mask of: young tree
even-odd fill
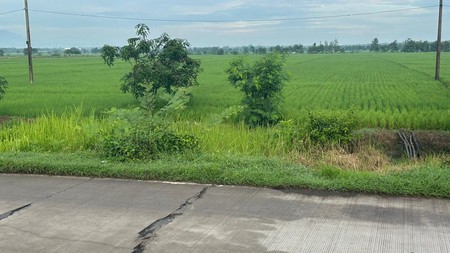
[[[390,52],[398,52],[399,50],[397,40],[394,40],[393,42],[388,45],[388,48]]]
[[[374,38],[372,41],[371,45],[370,46],[370,51],[374,52],[378,52],[380,51],[380,47],[378,38]]]
[[[135,98],[143,97],[147,93],[156,94],[161,87],[168,93],[173,93],[176,87],[185,87],[192,86],[197,84],[197,77],[200,70],[200,61],[192,59],[188,56],[188,50],[189,44],[186,40],[178,39],[172,39],[166,34],[162,34],[159,38],[153,39],[148,38],[150,30],[145,24],[139,24],[135,27],[137,36],[128,40],[128,44],[120,48],[105,45],[101,51],[102,57],[108,66],[112,66],[117,58],[124,60],[132,65],[132,70],[122,78],[123,83],[120,89],[124,92],[129,92],[133,94]]]
[[[0,101],[3,98],[6,91],[6,89],[8,85],[8,84],[7,80],[3,77],[0,76]]]
[[[231,62],[229,67],[226,71],[229,81],[234,87],[239,88],[244,94],[244,98],[242,102],[244,106],[244,110],[242,114],[244,121],[253,127],[260,126],[265,126],[275,124],[281,119],[280,105],[282,101],[282,97],[281,92],[285,82],[287,79],[287,75],[284,69],[285,61],[284,56],[275,53],[271,53],[258,60],[254,65],[250,65],[241,57]]]
[[[337,39],[333,39],[335,40],[332,42],[333,47],[332,48],[332,52],[334,53],[341,52],[341,46],[340,48],[339,43]]]
[[[415,52],[417,51],[416,46],[416,42],[410,38],[408,38],[404,43],[404,45],[402,51],[403,52]]]

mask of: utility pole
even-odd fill
[[[33,84],[34,80],[33,71],[32,56],[32,52],[31,39],[29,22],[28,5],[28,1],[26,0],[24,0],[25,8],[24,7],[25,13],[26,23],[27,41],[27,51],[28,55],[29,71],[29,79],[31,84]]]
[[[437,44],[436,61],[436,65],[435,80],[440,80],[440,69],[441,51],[441,40],[442,24],[442,20],[443,4],[443,0],[440,0],[439,10],[438,29]]]

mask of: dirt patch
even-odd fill
[[[13,119],[11,118],[13,117],[8,116],[0,116],[0,125],[1,125]]]

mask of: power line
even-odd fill
[[[0,17],[2,15],[4,15],[17,12],[25,10],[23,8],[21,9],[19,9],[6,12],[0,13]]]
[[[29,11],[33,12],[59,15],[74,16],[94,18],[110,19],[123,20],[146,21],[161,22],[170,22],[193,23],[218,23],[241,22],[263,22],[286,21],[311,20],[324,19],[336,18],[357,16],[361,16],[381,14],[399,12],[422,9],[434,8],[438,5],[431,5],[429,6],[415,7],[389,10],[370,12],[357,13],[347,14],[333,15],[323,16],[301,17],[285,18],[263,19],[240,19],[218,20],[206,20],[184,19],[166,19],[144,18],[127,17],[109,16],[89,14],[85,14],[64,12],[53,11],[43,10],[34,10],[30,9]]]

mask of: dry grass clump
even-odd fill
[[[291,153],[291,159],[307,166],[318,168],[328,165],[347,170],[358,171],[369,171],[384,172],[396,170],[403,170],[418,166],[425,164],[436,163],[450,165],[450,133],[445,131],[414,131],[418,141],[420,150],[420,155],[418,159],[413,160],[407,159],[399,138],[397,132],[392,130],[376,129],[364,129],[358,133],[359,137],[350,148],[344,148],[339,146],[319,147],[313,147],[307,151]]]
[[[348,170],[357,171],[377,171],[379,172],[384,171],[393,164],[387,155],[372,146],[363,146],[365,147],[360,147],[352,152],[341,147],[337,147],[320,149],[314,149],[307,153],[301,153],[293,154],[293,159],[302,164],[312,167],[322,167],[324,164]]]

